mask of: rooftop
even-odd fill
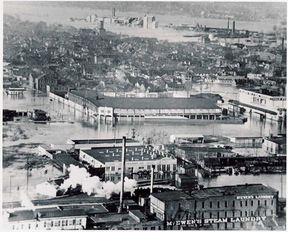
[[[217,152],[228,153],[234,153],[231,150],[223,148],[215,147],[204,147],[196,146],[198,147],[193,146],[192,148],[192,146],[190,147],[182,146],[177,148],[186,152],[195,152],[193,153],[202,152],[213,153]]]
[[[266,140],[270,141],[279,145],[286,144],[286,136],[284,137],[277,137],[267,138]]]
[[[53,209],[49,209],[49,208],[47,209],[37,209],[35,212],[40,214],[40,219],[43,218],[50,218],[61,217],[82,216],[86,216],[86,214],[84,210],[82,209],[75,209],[65,210],[61,210],[57,208]]]
[[[122,143],[122,138],[118,138],[114,139],[69,139],[72,141],[76,144],[93,144],[110,143]],[[126,138],[126,143],[133,142],[138,142],[130,138]]]
[[[212,197],[218,197],[230,195],[237,195],[241,196],[258,194],[263,195],[264,195],[268,194],[273,195],[277,193],[277,190],[274,189],[268,186],[266,186],[262,184],[246,184],[244,185],[225,186],[217,187],[205,188],[205,189],[193,191],[191,194],[192,197],[200,199]]]
[[[35,218],[33,210],[21,210],[23,211],[19,211],[11,213],[10,212],[9,219],[10,222],[19,221],[34,220]]]
[[[102,96],[98,95],[96,91],[80,91],[72,90],[71,93],[81,97],[85,98],[98,107],[104,106],[108,107],[126,109],[220,109],[215,102],[209,99],[199,98],[130,98],[114,97]]]
[[[102,163],[105,164],[106,162],[121,161],[122,153],[122,148],[120,147],[108,147],[104,148],[100,147],[102,148],[95,148],[88,150],[82,150],[83,152],[97,160]],[[146,147],[140,146],[135,146],[131,147],[126,147],[126,161],[148,160],[152,160],[164,158],[163,156],[151,156],[154,154],[153,150]],[[143,148],[143,153],[142,151]]]
[[[169,192],[153,193],[151,195],[160,200],[166,202],[170,201],[187,200],[192,200],[193,198],[187,194],[183,192],[177,191],[167,191]]]
[[[83,167],[83,165],[78,161],[73,158],[68,154],[64,152],[60,154],[53,154],[53,161],[54,161],[60,165],[62,166],[64,163],[67,167],[72,164],[73,165],[81,167]]]
[[[173,134],[169,137],[174,136],[176,138],[204,138],[203,134]]]

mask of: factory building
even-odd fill
[[[68,144],[66,145],[70,145],[72,150],[87,150],[92,149],[96,147],[111,147],[120,146],[122,142],[122,139],[117,138],[113,139],[98,139],[92,138],[90,139],[67,139],[66,143]],[[142,144],[138,141],[136,141],[130,138],[127,138],[126,141],[126,145],[127,147],[134,146],[141,146]]]
[[[286,139],[286,135],[281,135],[275,136],[271,135],[269,138],[265,138],[264,141],[262,149],[266,152],[271,155],[286,155],[286,143],[287,143]]]
[[[154,29],[158,26],[158,22],[157,24],[155,16],[149,16],[145,15],[143,18],[143,28],[146,29]]]
[[[130,146],[126,148],[126,165],[125,163],[126,171],[125,170],[126,176],[134,179],[139,182],[140,181],[148,181],[150,178],[150,172],[153,164],[155,166],[155,180],[170,180],[172,175],[176,170],[177,159],[170,157],[164,156],[161,152],[157,151],[151,146]],[[107,147],[95,148],[88,150],[80,150],[79,159],[86,162],[91,166],[95,168],[105,168],[105,177],[106,181],[111,181],[117,184],[120,180],[121,174],[121,156],[122,148],[120,145],[113,147]]]
[[[255,91],[257,90],[248,90],[240,89],[239,92],[239,106],[243,106],[246,110],[246,112],[252,112],[257,114],[265,118],[274,120],[278,121],[285,120],[286,118],[286,96],[281,96],[277,94],[271,93],[262,89]]]
[[[83,209],[78,209],[62,210],[59,208],[55,207],[53,208],[45,208],[33,210],[31,209],[21,210],[13,212],[5,212],[3,219],[4,224],[4,228],[10,230],[77,230],[86,228],[87,220],[87,215]]]
[[[150,207],[150,212],[154,214],[165,223],[166,229],[171,230],[203,228],[220,230],[229,229],[231,230],[236,229],[251,229],[255,228],[265,221],[272,219],[277,215],[278,193],[275,189],[261,184],[248,184],[244,185],[239,185],[207,188],[193,191],[189,194],[177,191],[166,192],[162,193],[153,193],[150,198],[151,202]]]
[[[88,114],[96,115],[101,119],[112,119],[121,120],[125,119],[136,120],[154,117],[155,118],[160,117],[177,118],[197,120],[221,120],[222,110],[214,101],[210,99],[193,97],[187,98],[127,98],[115,97],[101,96],[92,91],[72,91],[68,93],[68,104],[79,110],[83,111]]]

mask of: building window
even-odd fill
[[[110,171],[110,167],[106,167],[106,171]]]
[[[201,217],[204,218],[204,212],[202,212]]]
[[[54,222],[52,220],[51,222],[51,227],[55,226],[54,225]],[[30,224],[29,223],[29,225],[30,225]]]
[[[233,210],[232,214],[234,218],[235,216],[235,212]]]
[[[254,202],[255,201],[251,200],[251,206],[253,206]]]
[[[271,210],[271,214],[273,217],[274,212],[275,211]]]
[[[176,164],[173,164],[173,171],[177,170],[176,169]]]
[[[271,205],[272,207],[274,203],[272,199],[271,201]]]
[[[267,200],[265,200],[264,203],[265,207],[267,204]]]
[[[244,216],[243,215],[242,211],[240,211],[240,217]]]
[[[254,212],[252,210],[251,212],[251,216],[254,216]]]
[[[217,212],[217,218],[221,217],[220,216],[220,212]]]
[[[260,206],[260,200],[258,200],[258,206]]]
[[[44,228],[46,228],[46,222],[44,222]]]
[[[228,207],[228,203],[229,202],[225,201],[225,207]]]
[[[243,205],[242,201],[240,201],[240,207],[244,206]]]
[[[212,204],[213,204],[211,200],[210,202],[210,208],[212,208]]]
[[[151,227],[151,230],[155,230],[157,228],[155,227]]]
[[[206,207],[205,206],[205,202],[202,202],[202,208]]]
[[[76,223],[76,219],[73,219],[73,225],[77,224]]]
[[[115,171],[115,167],[111,167],[111,171]]]
[[[225,219],[227,216],[227,211],[225,211],[224,216],[225,214]]]
[[[68,226],[68,221],[67,219],[65,225]]]
[[[31,224],[28,224],[28,229],[31,229]],[[273,211],[273,210],[272,209],[272,211]],[[52,221],[52,223],[53,223],[53,222]],[[52,225],[52,224],[51,223],[51,225]]]
[[[170,165],[167,165],[167,171],[170,171]]]
[[[245,211],[245,215],[247,218],[248,214],[248,211]]]
[[[147,165],[147,169],[150,170],[151,169],[151,165]]]
[[[115,181],[113,180],[115,179],[112,175],[111,180],[111,181]]]
[[[65,220],[62,220],[62,226],[65,226],[66,223]]]
[[[246,208],[248,205],[248,201],[246,199],[245,204]]]
[[[220,201],[217,202],[217,207],[220,208]]]
[[[233,200],[232,205],[234,208],[235,206],[235,200]]]
[[[210,218],[212,218],[212,212],[210,212]]]

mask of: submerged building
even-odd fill
[[[158,119],[183,119],[206,120],[221,120],[222,110],[213,99],[209,99],[196,97],[184,98],[124,98],[103,96],[94,91],[70,91],[67,96],[68,99],[65,99],[69,105],[77,109],[100,118],[120,120],[125,119],[147,119],[151,118]]]

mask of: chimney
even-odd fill
[[[230,24],[229,20],[229,16],[228,18],[227,29],[229,32],[229,22]]]
[[[125,164],[126,148],[126,138],[127,137],[123,136],[122,145],[122,157],[121,174],[121,186],[120,199],[120,203],[118,211],[118,213],[122,213],[123,207],[124,190],[124,186],[125,170]]]
[[[114,19],[115,15],[115,8],[112,8],[112,16]]]
[[[104,21],[102,19],[100,22],[100,30],[104,30]]]
[[[150,194],[154,193],[153,192],[153,188],[154,176],[154,171],[155,165],[150,165],[152,166],[151,169],[151,179],[150,190]]]
[[[235,21],[233,21],[233,30],[232,31],[234,35],[235,32]]]

